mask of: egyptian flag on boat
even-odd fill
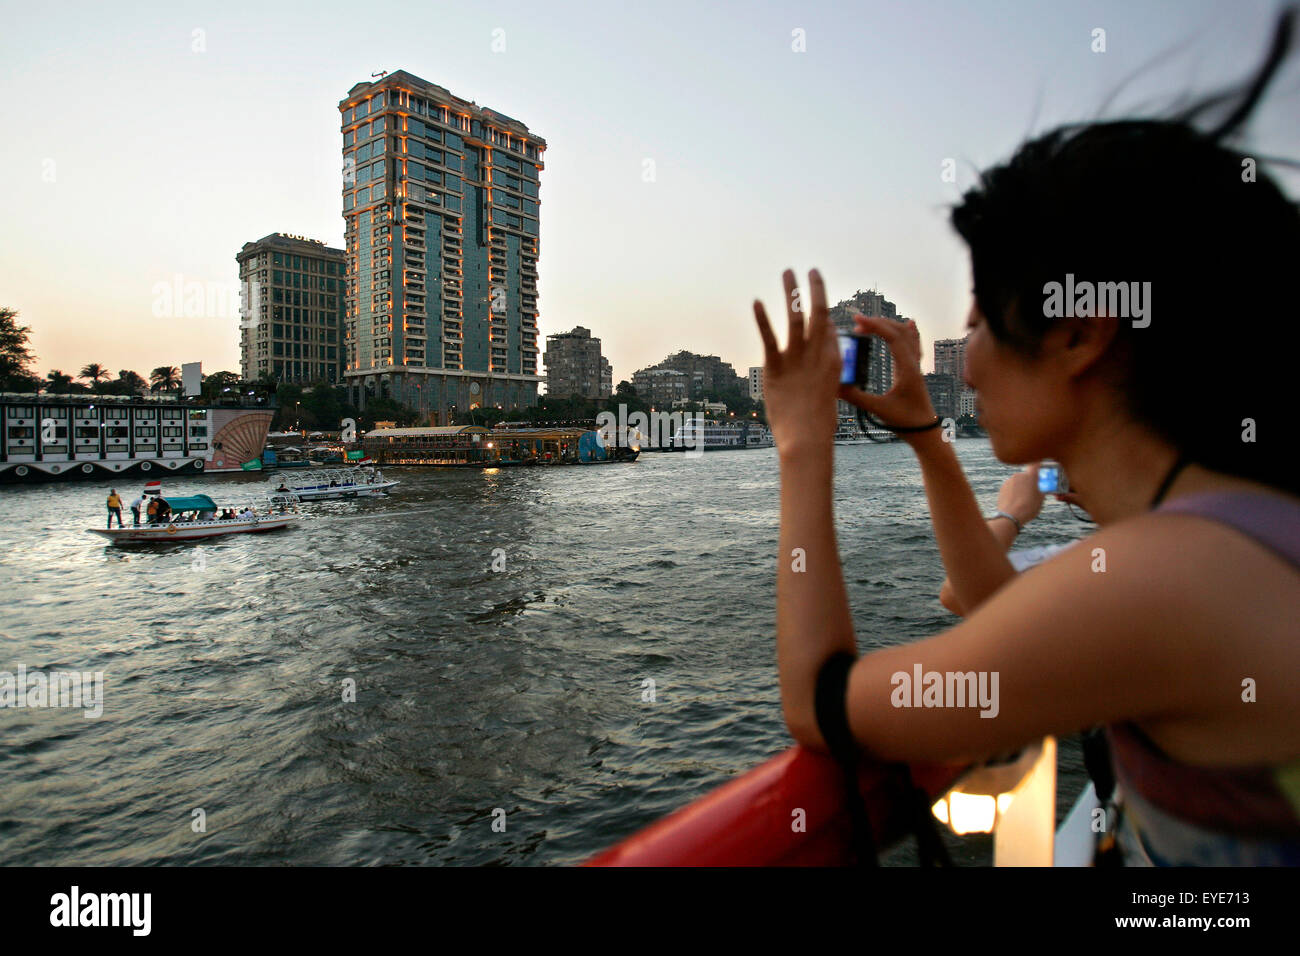
[[[152,495],[161,496],[162,488],[160,480],[153,480],[145,484],[143,493],[145,497]]]

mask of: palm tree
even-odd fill
[[[154,369],[150,375],[150,390],[154,392],[163,391],[173,391],[179,389],[181,385],[181,378],[179,370],[175,367],[163,366]]]
[[[138,394],[148,388],[148,382],[136,372],[131,370],[121,370],[118,374],[117,383],[123,394],[132,395]]]
[[[71,386],[73,381],[73,377],[64,373],[59,370],[51,370],[46,377],[45,391],[53,393],[66,393],[71,391]]]
[[[89,363],[83,367],[79,375],[80,378],[90,380],[92,387],[98,392],[101,382],[105,382],[111,379],[111,374],[105,367],[98,363]]]

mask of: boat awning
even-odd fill
[[[173,511],[217,511],[217,506],[208,495],[198,495],[181,497],[177,496],[167,496],[163,498]]]

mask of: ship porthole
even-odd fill
[[[25,477],[28,473],[28,467],[21,465],[15,469],[15,474],[19,477]]]
[[[152,463],[146,461],[141,464],[141,471],[146,472],[150,471],[152,468]]]
[[[84,474],[89,474],[93,473],[93,466],[89,463],[83,464],[81,469]]]
[[[57,465],[51,466],[51,473],[57,474],[61,470],[61,466]]]
[[[201,460],[197,460],[193,463],[196,470],[202,470],[204,466],[204,462]]]

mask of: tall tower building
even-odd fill
[[[356,84],[340,103],[343,143],[343,202],[347,266],[345,378],[354,402],[362,407],[370,398],[387,397],[428,413],[433,423],[444,424],[473,407],[498,405],[507,410],[537,404],[539,180],[546,143],[517,120],[458,97],[443,88],[400,70],[376,80]]]
[[[241,377],[248,382],[268,373],[280,381],[305,385],[321,382],[340,383],[343,364],[344,251],[304,237],[275,233],[245,244],[236,256],[241,283]]]

